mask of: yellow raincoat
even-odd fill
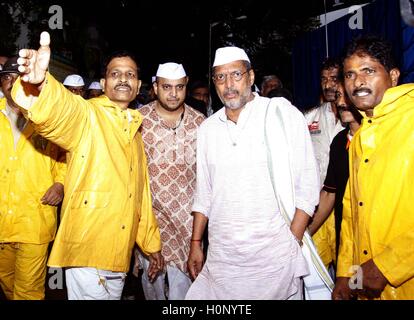
[[[371,258],[389,282],[382,294],[380,299],[414,299],[414,212],[413,205],[414,183],[414,84],[407,84],[388,89],[385,94],[381,103],[374,108],[374,117],[364,119],[361,127],[354,137],[351,144],[349,153],[350,167],[350,176],[343,202],[343,216],[337,273],[337,277],[348,277],[352,275],[350,269],[352,265],[360,265]]]
[[[48,73],[39,97],[30,96],[30,92],[24,92],[19,79],[15,83],[12,92],[13,99],[22,107],[28,110],[26,116],[36,124],[36,131],[67,150],[68,171],[65,182],[65,196],[62,208],[62,219],[48,263],[51,267],[68,267],[72,266],[89,267],[117,272],[128,272],[132,250],[135,240],[144,253],[150,254],[161,250],[161,246],[159,230],[152,209],[146,160],[141,135],[138,131],[142,118],[138,111],[129,109],[131,120],[127,110],[122,110],[105,96],[87,100],[72,94]]]
[[[13,136],[9,120],[4,113],[0,112],[0,232],[0,242],[12,242],[36,244],[45,244],[53,240],[56,232],[56,215],[57,207],[42,204],[41,199],[46,192],[54,183],[59,182],[63,184],[66,171],[66,164],[60,161],[62,150],[35,132],[30,121],[26,125],[15,148]],[[0,100],[0,111],[6,109],[6,97]]]

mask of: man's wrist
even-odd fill
[[[303,245],[303,241],[299,239],[299,238],[294,235],[294,238],[301,248]]]

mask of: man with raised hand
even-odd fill
[[[145,154],[141,135],[138,130],[143,118],[137,111],[127,109],[128,105],[137,95],[141,82],[138,77],[138,66],[132,55],[126,52],[119,52],[110,56],[106,62],[101,83],[106,95],[88,101],[68,91],[47,72],[50,59],[50,35],[46,32],[42,32],[39,50],[21,49],[18,61],[22,77],[16,81],[12,91],[13,97],[27,118],[31,120],[39,133],[68,151],[68,171],[65,182],[65,197],[62,207],[62,220],[47,264],[52,267],[65,267],[69,299],[120,299],[124,283],[125,275],[129,268],[132,249],[135,241],[150,259],[149,274],[152,279],[164,267],[160,253],[161,245],[159,231],[151,206],[151,198]]]

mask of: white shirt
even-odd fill
[[[319,107],[312,109],[305,113],[305,116],[311,136],[312,142],[320,173],[320,184],[323,185],[326,176],[329,160],[330,145],[334,137],[346,127],[340,122],[337,118],[331,107],[331,103],[327,102],[322,104]]]
[[[209,247],[207,260],[202,272],[194,283],[189,298],[198,297],[197,292],[211,292],[202,298],[211,299],[286,299],[295,289],[291,287],[292,279],[307,274],[307,266],[299,247],[279,211],[270,178],[267,163],[267,155],[264,137],[264,117],[269,99],[255,95],[255,99],[245,105],[239,116],[237,124],[228,120],[223,108],[203,122],[198,132],[197,149],[197,187],[193,210],[209,217]],[[317,169],[313,172],[317,175],[309,181],[315,181],[316,187],[296,190],[297,207],[312,215],[318,200],[318,192],[311,191],[318,188]],[[305,121],[300,113],[287,100],[279,98],[277,103],[289,105],[290,109],[301,122],[292,121],[288,126],[301,126],[301,132],[307,132]],[[308,156],[297,153],[294,166],[306,165]],[[272,280],[272,288],[266,287],[265,282]]]

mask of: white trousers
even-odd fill
[[[65,270],[67,290],[69,300],[120,300],[124,286],[126,274],[122,272],[115,272],[86,267],[75,267],[73,268],[69,268]]]
[[[169,265],[167,265],[167,272],[159,273],[156,279],[152,283],[149,281],[148,274],[149,260],[141,255],[139,257],[141,265],[143,266],[142,285],[144,293],[146,300],[166,300],[168,297],[168,300],[184,300],[186,294],[192,282],[190,278],[187,275],[177,268]],[[166,284],[166,275],[167,273],[168,284]]]

